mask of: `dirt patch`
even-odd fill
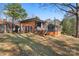
[[[58,55],[58,56],[62,55],[66,56],[66,55],[70,56],[69,55],[73,56],[71,55],[79,55],[79,38],[75,38],[71,36],[63,35],[56,37],[51,36],[47,35],[46,36],[42,36],[32,33],[27,33],[19,34],[15,33],[15,34],[8,33],[4,35],[6,36],[4,37],[8,37],[6,38],[8,39],[4,38],[4,42],[3,40],[0,44],[0,55],[18,55],[19,54],[21,56],[31,56],[32,55],[33,56],[40,55],[44,56],[42,55],[47,56],[45,55],[50,56]]]
[[[16,45],[10,42],[4,42],[0,43],[0,56],[3,56],[1,55],[6,56],[15,55],[19,54],[19,50],[20,51]]]

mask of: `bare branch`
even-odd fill
[[[72,10],[74,13],[75,11],[76,8],[72,7],[72,5],[70,4],[62,4]]]
[[[76,6],[72,5],[73,4],[68,4],[75,9],[76,9]]]
[[[68,11],[62,8],[57,5],[55,5],[56,7],[63,11],[70,13],[75,15],[76,13],[72,11]]]

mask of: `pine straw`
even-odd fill
[[[0,43],[0,55],[15,55],[26,56],[30,55],[28,56],[40,56],[38,55],[45,56],[52,56],[57,55],[58,56],[63,55],[61,56],[65,55],[66,57],[66,55],[70,56],[75,55],[79,55],[79,38],[75,38],[71,36],[63,35],[56,37],[46,35],[48,36],[42,36],[32,33],[16,34],[18,33],[13,34],[9,33],[7,33],[6,32],[5,37],[8,37],[6,38],[1,42]]]

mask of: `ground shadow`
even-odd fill
[[[16,36],[17,37],[13,37],[9,35],[7,35],[10,39],[11,42],[17,44],[17,45],[20,50],[20,51],[19,55],[22,56],[29,56],[27,55],[31,56],[32,55],[37,56],[35,55],[42,56],[52,56],[56,55],[54,56],[60,55],[58,54],[54,51],[50,48],[52,47],[41,45],[43,44],[37,43],[34,41],[32,41],[34,40],[28,37],[25,37],[19,34],[15,34]],[[33,51],[28,50],[26,50],[28,49],[23,47],[26,46],[27,46],[31,48],[32,50]],[[23,46],[20,46],[21,45]]]
[[[69,45],[64,41],[59,40],[55,39],[53,41],[50,37],[49,40],[51,40],[54,45],[55,43],[55,45],[59,50],[60,48],[60,52],[64,52],[59,55],[67,56],[71,56],[75,54],[72,52],[73,49],[74,48]],[[76,48],[75,47],[75,49],[76,49]]]
[[[6,40],[15,44],[16,44],[20,51],[18,55],[16,56],[66,56],[79,55],[79,53],[74,54],[72,51],[72,50],[76,50],[79,51],[79,47],[78,49],[79,45],[79,44],[73,44],[76,46],[74,47],[69,46],[65,41],[63,41],[51,38],[47,39],[50,40],[52,42],[53,46],[52,47],[48,46],[46,46],[42,44],[39,42],[38,43],[36,42],[31,38],[29,37],[31,36],[27,36],[27,37],[20,34],[16,34],[18,33],[12,35],[15,35],[13,36],[7,34],[6,37],[7,35],[8,39],[2,41],[6,41]],[[54,47],[54,43],[56,47],[60,49],[60,51],[58,52],[53,49]],[[58,53],[61,52],[60,54]]]

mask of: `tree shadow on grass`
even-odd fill
[[[66,56],[79,55],[79,53],[75,54],[71,51],[74,50],[74,49],[78,51],[79,51],[79,44],[75,44],[74,43],[75,47],[70,47],[72,46],[67,45],[67,43],[63,41],[55,39],[53,41],[50,37],[49,40],[52,41],[53,44],[57,44],[55,46],[61,50],[58,52],[51,48],[56,48],[52,46],[53,47],[47,46],[46,46],[42,44],[39,42],[40,43],[35,42],[32,38],[24,36],[20,34],[13,34],[14,36],[9,35],[5,35],[9,38],[7,39],[6,40],[11,42],[15,44],[16,44],[20,51],[18,55],[16,56]],[[59,53],[60,51],[60,55]],[[62,54],[62,52],[63,52],[63,53]]]
[[[17,46],[20,50],[20,51],[19,55],[22,56],[34,56],[32,55],[37,56],[35,55],[42,56],[54,56],[55,55],[56,56],[60,54],[58,54],[54,51],[53,51],[51,47],[42,45],[43,44],[37,43],[34,41],[32,41],[34,40],[28,37],[25,37],[19,34],[14,34],[17,36],[15,37],[8,35],[6,35],[10,38],[11,42],[17,44]],[[28,47],[31,49],[27,49],[27,45]],[[25,49],[25,47],[26,47],[26,48]]]
[[[55,43],[55,47],[56,47],[60,50],[61,54],[61,55],[66,56],[71,56],[75,54],[71,52],[73,51],[72,50],[73,48],[64,41],[59,40],[55,39],[53,41],[50,37],[49,41],[50,39],[54,45]]]
[[[79,51],[79,44],[73,44],[76,46],[72,48],[78,51]]]

